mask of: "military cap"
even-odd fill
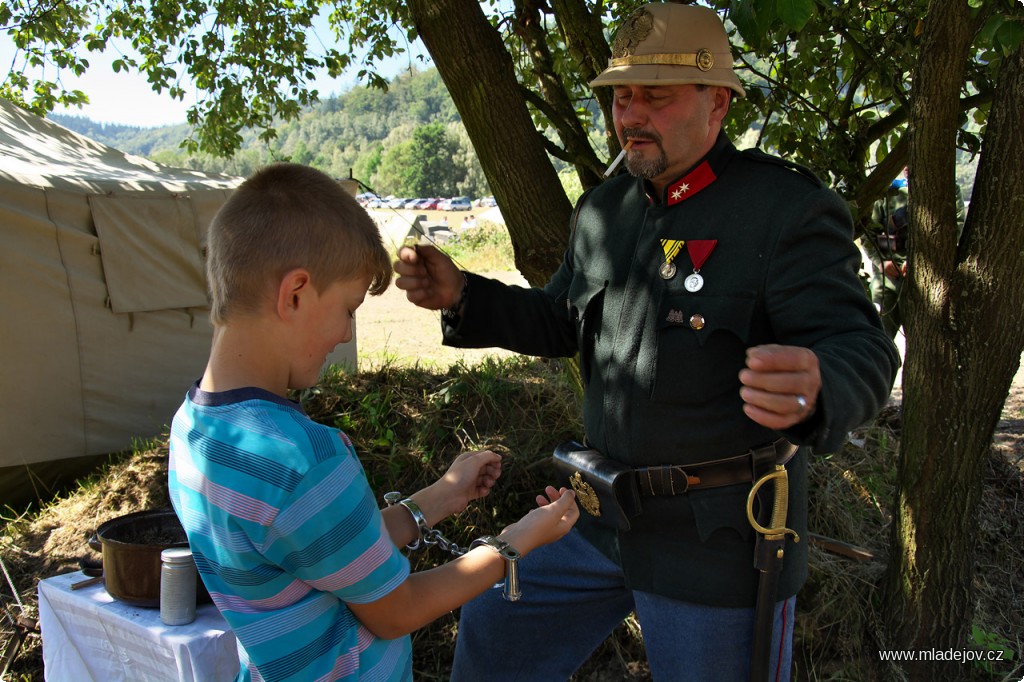
[[[651,3],[642,6],[621,23],[615,35],[608,67],[592,82],[590,86],[699,84],[728,87],[742,97],[746,93],[733,69],[733,59],[730,44],[722,22],[714,10],[700,6],[671,3]]]

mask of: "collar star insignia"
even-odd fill
[[[668,187],[668,204],[672,205],[692,197],[716,180],[716,176],[709,163],[705,160],[693,170]]]
[[[689,185],[683,183],[675,189],[672,193],[672,200],[679,200],[683,195],[689,191]]]

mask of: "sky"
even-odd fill
[[[133,73],[114,73],[110,63],[119,55],[112,50],[101,54],[89,53],[90,68],[82,77],[62,73],[61,80],[70,89],[80,89],[88,95],[90,102],[81,108],[56,108],[53,112],[85,117],[102,123],[152,127],[185,123],[187,109],[195,103],[196,93],[190,89],[184,100],[176,100],[167,93],[157,94],[143,76]],[[358,64],[338,78],[330,79],[325,73],[310,85],[317,89],[322,100],[347,91],[354,86],[364,84],[357,79]],[[419,69],[430,65],[412,58],[410,54],[426,54],[425,47],[418,41],[410,46],[410,52],[382,63],[378,67],[380,73],[389,79],[410,66],[410,59]],[[11,64],[14,53],[13,41],[6,32],[0,32],[0,80],[4,77]],[[332,35],[325,30],[320,32],[322,36]]]

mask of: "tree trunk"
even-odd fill
[[[1004,61],[989,118],[980,165],[965,229],[958,246],[955,238],[954,149],[962,68],[974,30],[967,3],[931,2],[913,86],[910,126],[910,271],[902,293],[908,301],[905,324],[908,345],[904,375],[903,428],[884,607],[890,638],[887,649],[942,652],[964,648],[973,612],[972,578],[979,503],[992,436],[1024,346],[1024,289],[1019,285],[1024,272],[1024,167],[1024,140],[1019,113],[1024,105],[1024,72],[1020,48]],[[920,660],[905,666],[911,680],[961,680],[965,672],[956,662]]]
[[[517,268],[531,284],[543,285],[559,265],[567,243],[569,218],[572,209],[544,147],[543,139],[534,126],[515,75],[512,61],[497,32],[488,22],[478,2],[471,0],[409,0],[408,9],[419,35],[430,54],[459,112],[511,234]]]

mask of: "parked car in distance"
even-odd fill
[[[465,210],[467,211],[472,209],[472,203],[469,197],[461,196],[463,197],[456,197],[450,200],[450,208],[447,210],[460,211]]]
[[[484,207],[496,207],[497,205],[494,195],[489,195],[482,198],[479,204]]]
[[[437,205],[438,210],[448,211],[452,210],[452,199],[440,199]]]

